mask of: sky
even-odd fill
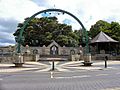
[[[29,17],[38,12],[42,10],[55,8],[57,9],[61,9],[69,12],[76,16],[83,24],[87,30],[89,30],[91,26],[92,25],[93,25],[99,20],[104,20],[110,22],[115,21],[120,23],[120,0],[0,0],[0,46],[5,46],[12,45],[16,44],[13,34],[16,31],[18,23],[19,23],[24,21],[24,18]],[[73,29],[75,29],[79,30],[81,27],[77,21],[73,18],[70,16],[66,14],[61,14],[59,15],[53,12],[53,14],[50,14],[57,17],[59,22],[61,23],[65,23],[69,25],[72,25]],[[40,17],[44,16],[40,14],[39,17]]]

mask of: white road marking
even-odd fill
[[[0,78],[0,81],[4,79]]]
[[[73,78],[81,78],[86,77],[90,77],[90,75],[84,75],[82,76],[73,76]]]
[[[53,72],[51,72],[51,78],[53,78]]]
[[[120,72],[119,72],[115,74],[120,74]]]
[[[118,87],[114,88],[110,88],[102,89],[103,90],[120,90],[120,88]]]
[[[99,75],[95,75],[98,76],[107,76],[109,74],[97,74]]]
[[[80,76],[76,76],[66,77],[55,77],[53,78],[58,79],[71,78],[81,78],[90,77],[90,75],[84,75]]]
[[[49,68],[45,68],[45,69],[34,71],[36,72],[40,72],[49,71],[51,69]]]

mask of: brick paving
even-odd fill
[[[39,79],[39,77],[35,76],[38,78],[30,79],[29,76],[26,78],[25,79],[23,75],[22,77],[21,80],[19,76],[19,78],[17,77],[15,78],[18,78],[16,79],[11,78],[10,80],[4,81],[4,83],[10,83],[8,84],[4,84],[3,87],[6,87],[5,90],[120,90],[119,87],[120,89],[119,83],[120,85],[120,79],[118,78],[113,77],[113,79],[107,78],[105,79],[101,77],[101,78],[99,77],[95,78],[91,77],[85,78],[72,78],[56,79]],[[17,79],[19,79],[20,79],[19,81]],[[24,84],[23,82],[24,80]]]
[[[2,87],[6,87],[2,90],[120,90],[120,79],[119,66],[120,62],[118,61],[110,61],[108,62],[109,66],[108,69],[105,69],[103,64],[105,63],[103,62],[99,61],[101,62],[95,62],[91,67],[93,68],[83,66],[79,63],[81,62],[56,62],[55,64],[57,69],[65,68],[71,72],[66,71],[63,70],[63,71],[61,70],[62,73],[55,73],[54,77],[50,79],[50,75],[49,71],[50,67],[51,64],[47,62],[40,62],[42,63],[34,62],[26,62],[26,63],[23,68],[23,69],[28,68],[33,71],[36,72],[36,71],[40,72],[43,70],[48,69],[48,70],[45,70],[49,73],[42,73],[26,74],[8,74],[8,75],[6,74],[0,77],[1,78],[4,80],[0,80],[3,84],[2,83]],[[80,70],[80,69],[76,69],[78,68],[82,68],[81,69],[82,70],[88,70],[87,68],[91,68],[89,70],[100,70],[97,67],[104,69],[97,72],[82,72],[76,73],[78,72],[72,73],[71,73],[74,70]],[[6,68],[6,73],[9,68],[9,65],[5,64],[4,67],[0,66],[3,68]],[[15,70],[19,68],[13,68]],[[43,65],[45,68],[42,69]],[[33,68],[36,68],[34,71]],[[111,70],[111,69],[115,69],[116,70]],[[73,67],[77,67],[75,68],[71,68]],[[26,71],[28,70],[24,70],[22,71]],[[14,72],[18,72],[20,71],[16,71]],[[66,72],[68,73],[66,74],[65,72]],[[77,75],[79,76],[74,76]],[[41,70],[39,70],[40,68]]]

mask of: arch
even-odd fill
[[[50,54],[53,55],[58,55],[58,47],[55,45],[54,45],[50,47]]]
[[[38,54],[38,50],[36,49],[34,49],[33,52],[33,54]]]
[[[45,9],[47,10],[43,10],[38,12],[33,15],[27,20],[26,20],[24,24],[21,28],[18,40],[18,45],[17,52],[20,53],[21,52],[20,47],[22,39],[22,35],[24,30],[29,22],[30,21],[36,16],[39,14],[46,12],[55,12],[53,11],[65,13],[69,15],[75,19],[80,25],[82,28],[84,32],[82,32],[86,35],[84,35],[86,46],[86,53],[90,52],[89,51],[88,42],[88,36],[85,28],[81,21],[74,15],[67,11],[60,9]]]
[[[74,55],[75,54],[75,50],[73,49],[71,50],[70,51],[70,55]]]

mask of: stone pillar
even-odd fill
[[[91,66],[92,62],[91,61],[91,54],[89,53],[90,54],[85,54],[84,57],[84,63],[83,61],[84,66]]]
[[[30,52],[31,54],[29,46],[27,44],[26,47],[26,52],[29,56]]]
[[[85,55],[84,56],[84,62],[91,62],[91,54],[87,54]]]
[[[36,53],[35,58],[36,63],[38,61],[40,57],[39,58],[39,54],[37,54]]]
[[[80,56],[79,60],[83,60],[83,48],[80,44],[79,51]]]
[[[12,63],[14,63],[16,67],[22,67],[23,63],[24,65],[23,55],[19,54],[18,53],[15,57],[15,61]]]

